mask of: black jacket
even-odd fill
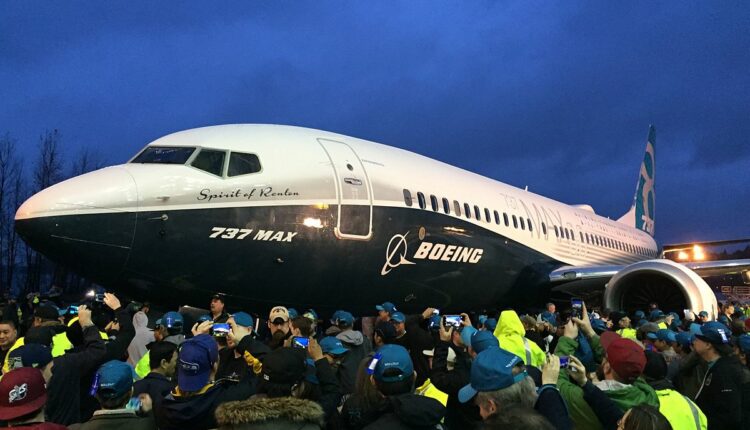
[[[348,329],[337,334],[336,337],[343,343],[341,344],[349,350],[344,356],[337,370],[337,375],[340,386],[340,390],[342,394],[350,394],[354,392],[356,378],[359,366],[362,360],[372,352],[372,346],[369,339],[360,332]]]
[[[402,337],[395,340],[394,343],[404,346],[408,350],[413,363],[414,369],[417,374],[416,386],[420,386],[427,380],[430,371],[428,359],[421,351],[433,349],[434,343],[431,335],[419,325],[423,322],[422,315],[408,315],[405,324],[406,333]]]
[[[149,394],[152,400],[154,409],[160,408],[162,400],[175,388],[175,382],[158,373],[152,372],[142,379],[134,383],[133,390],[133,396],[137,396],[141,394]]]
[[[216,375],[216,379],[223,379],[240,380],[245,377],[248,371],[248,367],[243,357],[236,357],[234,348],[225,348],[219,351],[219,363]]]
[[[381,398],[371,404],[364,401],[362,395],[355,393],[346,399],[342,408],[340,421],[343,428],[351,430],[360,430],[378,419],[384,412],[388,410],[389,404],[388,399]]]
[[[406,394],[388,398],[387,408],[376,421],[364,427],[364,430],[399,430],[422,429],[440,429],[444,428],[441,421],[445,415],[446,411],[445,407],[438,401],[434,399],[414,394]]]
[[[623,417],[624,413],[613,400],[612,400],[589,380],[587,380],[586,384],[582,387],[584,399],[595,413],[601,423],[604,430],[617,430],[619,420]]]
[[[90,374],[102,364],[106,354],[106,348],[96,326],[91,326],[83,329],[84,345],[76,350],[70,350],[65,354],[53,359],[52,375],[47,388],[48,399],[45,412],[46,420],[63,425],[69,425],[81,422],[81,392],[79,388],[87,383],[90,387],[91,380],[85,380],[84,375]]]
[[[574,427],[568,412],[565,402],[560,393],[554,385],[544,385],[539,389],[539,393],[534,408],[559,430],[570,430]]]
[[[435,347],[433,357],[432,369],[430,375],[430,380],[435,387],[448,395],[447,412],[445,422],[448,428],[457,428],[468,429],[476,427],[481,421],[478,408],[473,402],[459,403],[458,396],[458,391],[470,382],[471,359],[467,352],[461,348],[455,347],[447,342],[440,341]],[[448,348],[453,349],[456,354],[454,369],[449,371],[447,367]]]
[[[695,399],[696,403],[708,418],[708,429],[737,429],[743,427],[742,416],[742,381],[743,377],[741,364],[736,357],[722,357],[711,366],[702,382],[701,387]]]
[[[119,410],[115,411],[108,411],[102,414],[96,414],[87,422],[80,424],[75,424],[68,427],[71,430],[156,430],[156,426],[152,415],[145,417],[138,417],[133,411],[125,410]]]

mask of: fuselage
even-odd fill
[[[258,307],[260,312],[279,304],[328,310],[338,308],[367,311],[384,300],[399,301],[407,310],[429,306],[451,309],[476,309],[539,299],[544,293],[550,271],[564,265],[623,265],[657,256],[657,246],[650,234],[595,214],[590,208],[570,206],[405,150],[319,130],[275,125],[225,125],[178,132],[152,142],[130,162],[78,176],[41,191],[23,204],[16,214],[16,229],[31,246],[51,258],[108,287],[159,300],[201,305],[214,292],[224,292],[239,305]]]

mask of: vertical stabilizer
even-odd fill
[[[648,233],[652,236],[654,235],[655,219],[655,184],[654,180],[655,166],[655,129],[652,124],[649,128],[648,138],[645,153],[641,166],[635,195],[633,204],[628,212],[618,219],[618,221]]]

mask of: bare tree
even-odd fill
[[[105,167],[105,163],[98,151],[92,151],[90,147],[84,147],[79,153],[75,160],[73,161],[71,171],[71,176],[77,176]]]
[[[13,225],[13,221],[16,205],[18,187],[22,184],[21,177],[21,160],[17,157],[16,141],[7,134],[0,138],[0,257],[0,291],[7,292],[11,289],[14,276],[14,271],[16,264],[16,246],[18,242]]]

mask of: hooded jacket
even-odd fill
[[[229,402],[219,406],[216,411],[216,420],[220,430],[322,430],[324,426],[324,413],[320,405],[314,401],[290,397],[282,397],[280,398],[256,398],[249,400]]]
[[[498,339],[501,348],[516,355],[522,359],[525,364],[539,368],[545,363],[546,358],[545,354],[539,346],[532,341],[525,338],[525,330],[516,312],[511,310],[502,311],[494,334]]]
[[[128,356],[128,363],[135,367],[143,355],[146,353],[148,344],[154,341],[154,336],[152,331],[147,328],[148,318],[145,313],[139,311],[132,317],[132,321],[135,331],[135,335],[133,339],[130,343],[127,350]]]
[[[740,361],[735,357],[721,357],[710,367],[695,398],[695,402],[705,414],[708,419],[708,429],[737,429],[743,427],[742,392],[743,375]]]
[[[338,368],[337,376],[340,384],[340,390],[342,394],[350,394],[354,392],[357,373],[360,362],[372,352],[372,346],[369,339],[364,336],[361,332],[350,329],[347,329],[335,335],[349,351],[345,355]]]
[[[383,414],[375,421],[364,428],[364,430],[399,430],[422,429],[443,429],[441,422],[447,410],[441,403],[434,399],[413,394],[404,394],[404,395],[389,397],[387,407]]]

